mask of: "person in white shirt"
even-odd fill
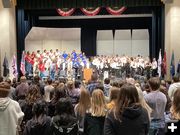
[[[176,89],[180,88],[180,86],[179,77],[177,76],[175,76],[171,79],[173,79],[173,82],[170,86],[168,92],[168,94],[171,100],[173,101],[174,95],[174,93],[178,90]]]
[[[18,102],[17,102],[13,100],[8,97],[10,90],[10,86],[9,84],[5,82],[1,82],[0,85],[0,135],[16,135],[19,128],[24,116],[24,113],[22,112]]]
[[[47,81],[48,85],[44,87],[44,91],[45,95],[44,93],[44,99],[46,102],[50,102],[51,100],[51,95],[54,91],[54,87],[52,85],[52,80],[49,78]]]
[[[156,59],[157,58],[153,58],[152,65],[152,75],[154,78],[157,74],[157,64],[158,66]]]

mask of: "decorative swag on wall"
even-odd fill
[[[83,13],[88,16],[94,16],[98,14],[100,12],[101,8],[99,7],[95,8],[92,7],[88,8],[80,8]],[[110,7],[106,7],[106,11],[107,10],[109,14],[114,15],[121,15],[126,9],[126,7],[122,6],[124,7],[112,7],[114,8]],[[58,14],[62,16],[70,16],[74,13],[76,9],[74,8],[61,8],[57,9]]]
[[[91,7],[89,8],[80,8],[83,13],[88,16],[94,16],[98,14],[100,12],[101,8],[102,7],[99,7],[95,8]],[[124,7],[112,7],[114,8],[110,7],[106,7],[106,11],[107,10],[109,14],[114,15],[119,15],[123,13],[126,9],[126,7],[122,6]],[[74,13],[76,9],[74,8],[61,8],[57,9],[58,14],[62,16],[70,16]]]

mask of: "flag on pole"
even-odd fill
[[[162,61],[161,48],[159,52],[158,65],[158,74],[160,78],[161,76],[161,71]]]
[[[17,78],[18,73],[17,70],[17,63],[16,56],[14,54],[12,61],[12,71],[15,78]]]
[[[165,76],[167,73],[167,64],[166,51],[164,51],[164,54],[162,68],[162,72]]]
[[[9,75],[9,65],[8,60],[6,56],[6,53],[4,58],[3,65],[4,69],[3,72],[3,76],[6,77]]]
[[[171,76],[174,76],[175,74],[175,63],[174,52],[173,50],[171,59],[170,72]]]
[[[23,50],[22,54],[20,66],[20,69],[23,75],[25,75],[25,54]]]

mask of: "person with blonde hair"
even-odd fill
[[[74,109],[75,111],[76,116],[79,122],[79,133],[82,134],[83,134],[84,128],[84,120],[86,112],[90,109],[91,104],[90,93],[83,87],[81,87],[80,92],[80,96],[79,103],[76,105]]]
[[[150,122],[147,111],[141,104],[139,100],[139,98],[137,90],[135,86],[131,84],[126,84],[122,86],[118,95],[117,101],[114,108],[107,114],[104,126],[104,135],[147,135],[148,133],[149,126]]]
[[[104,123],[107,110],[106,109],[105,97],[103,91],[99,89],[95,89],[92,93],[91,106],[88,113],[85,114],[84,127],[84,134],[87,135],[103,135]]]

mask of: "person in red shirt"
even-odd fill
[[[40,73],[40,77],[43,78],[44,77],[45,67],[45,63],[44,65],[43,61],[40,61],[38,68],[39,68]]]

